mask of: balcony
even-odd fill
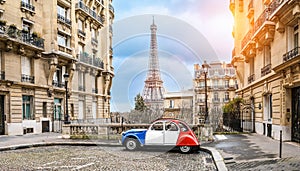
[[[262,77],[270,73],[271,73],[271,68],[272,70],[271,65],[272,64],[269,64],[267,65],[262,68],[261,69],[261,77]]]
[[[299,47],[297,47],[289,51],[283,55],[283,62],[286,62],[294,58],[299,56],[299,49],[300,51]]]
[[[78,57],[79,61],[84,63],[90,65],[100,68],[102,68],[103,70],[104,65],[100,58],[98,58],[92,59],[94,58],[90,57],[88,53],[84,52],[80,54],[78,54]]]
[[[52,83],[52,85],[56,87],[62,88],[66,85],[62,82],[60,82],[56,80],[53,80]]]
[[[79,85],[78,88],[79,91],[85,91],[85,87],[81,85]]]
[[[59,14],[57,14],[57,17],[58,21],[59,21],[63,23],[68,26],[71,26],[71,20],[67,19],[66,17]]]
[[[81,1],[77,3],[76,2],[75,9],[76,11],[80,11],[83,12],[79,14],[82,15],[85,17],[89,17],[95,21],[96,21],[95,24],[99,26],[103,24],[103,20],[102,20],[101,16],[97,15],[97,13],[96,12],[92,10]]]
[[[22,1],[21,2],[21,9],[24,13],[25,12],[27,11],[31,13],[31,15],[34,15],[35,13],[35,7],[32,5],[28,3],[26,3]]]
[[[223,98],[223,102],[229,102],[230,100],[230,98]]]
[[[85,37],[86,35],[86,33],[80,29],[78,29],[78,36]]]
[[[95,38],[91,38],[91,44],[95,46],[98,46],[98,40]]]
[[[217,103],[220,102],[220,98],[213,98],[212,101],[213,103]]]
[[[5,80],[5,73],[6,72],[2,71],[0,73],[0,80]]]
[[[109,5],[109,9],[113,14],[114,12],[114,8],[110,3]]]
[[[0,25],[0,37],[6,38],[6,36],[10,39],[15,39],[17,43],[19,41],[27,44],[35,46],[35,47],[44,49],[44,39],[43,39],[39,37],[35,34],[29,33],[25,31],[19,30],[13,25],[8,26],[2,25]]]
[[[253,74],[249,76],[248,79],[248,84],[249,84],[255,81],[255,74]]]
[[[283,4],[289,0],[274,0],[270,3],[271,2],[266,2],[268,5],[269,3],[268,7],[270,16],[273,15],[274,12]],[[269,1],[271,1],[271,0],[267,0]],[[264,0],[266,1],[268,1],[266,0]]]
[[[34,84],[34,76],[26,75],[27,74],[22,74],[21,77],[21,82],[26,82]]]
[[[98,89],[94,88],[92,88],[92,93],[98,94]]]

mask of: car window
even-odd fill
[[[155,123],[151,126],[151,130],[158,131],[162,131],[163,129],[163,122],[157,122]]]
[[[166,131],[178,131],[178,129],[177,125],[173,122],[169,121],[170,122],[166,122]]]
[[[178,123],[179,126],[181,131],[183,132],[187,132],[189,130],[187,125],[181,122]]]

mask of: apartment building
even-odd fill
[[[276,139],[280,139],[280,132],[282,130],[283,140],[300,141],[300,110],[299,106],[300,94],[300,76],[299,33],[299,26],[300,2],[297,0],[264,0],[260,1],[248,0],[230,0],[230,9],[234,17],[235,22],[233,30],[234,46],[231,63],[236,67],[237,73],[237,77],[239,84],[238,95],[244,99],[245,105],[242,109],[243,116],[242,120],[246,123],[244,129],[250,130]]]
[[[183,91],[173,92],[166,92],[164,95],[164,112],[163,117],[165,118],[169,118],[180,119],[190,124],[194,123],[193,122],[193,98],[194,94],[193,90],[181,90]]]
[[[193,81],[194,91],[194,100],[193,111],[194,117],[193,124],[205,124],[205,111],[206,107],[205,102],[205,95],[207,94],[208,121],[212,126],[214,130],[222,127],[223,113],[222,109],[223,105],[231,100],[236,96],[235,92],[237,88],[236,79],[235,68],[230,64],[219,62],[215,62],[207,63],[205,61],[201,67],[198,63],[194,65],[194,73],[195,73]],[[206,87],[205,86],[205,79],[206,81]],[[202,66],[206,65],[206,67]],[[205,92],[205,88],[207,89]]]
[[[111,4],[113,0],[49,0],[45,1],[29,0],[0,0],[0,124],[0,135],[21,135],[27,133],[38,133],[52,131],[60,131],[66,115],[66,92],[68,99],[68,114],[71,122],[93,121],[103,118],[109,118],[110,108],[110,90],[114,74],[112,64],[113,53],[112,48],[112,25],[114,17],[114,10]],[[63,76],[69,75],[67,82]]]

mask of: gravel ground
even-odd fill
[[[166,152],[157,150],[137,151],[133,152],[125,151],[123,147],[101,147],[97,146],[93,147],[81,146],[50,146],[48,147],[40,147],[16,150],[0,152],[0,170],[14,170],[12,171],[21,170],[38,170],[42,171],[53,170],[128,170],[149,170],[153,171],[158,170],[162,170],[166,171],[171,170],[217,170],[209,153],[203,152],[202,151],[191,154],[181,154],[178,152]]]

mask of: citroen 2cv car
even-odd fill
[[[122,145],[124,145],[127,150],[132,151],[145,146],[162,146],[175,147],[179,147],[179,150],[183,153],[188,153],[194,150],[199,148],[200,144],[195,134],[185,122],[179,120],[171,119],[161,119],[152,123],[148,129],[132,129],[122,133]]]

